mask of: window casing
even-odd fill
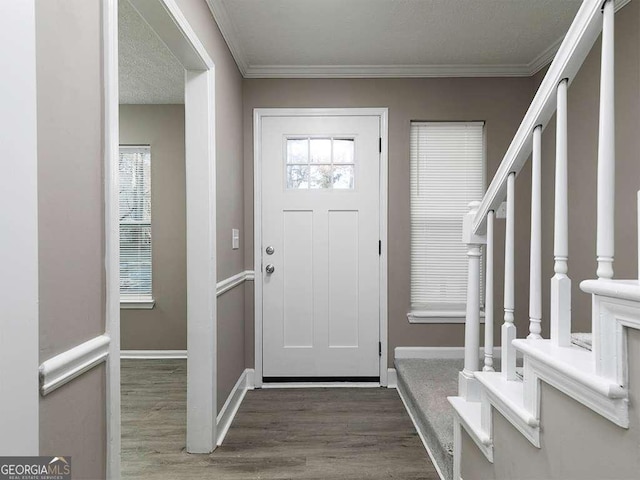
[[[151,220],[151,154],[149,146],[121,146],[119,158],[119,192],[120,254],[120,288],[121,306],[132,308],[149,308],[153,307],[152,284],[152,243]]]
[[[467,264],[466,246],[462,242],[462,222],[471,201],[481,200],[484,193],[485,171],[484,122],[411,122],[410,164],[411,228],[411,312],[409,316],[410,321],[422,322],[421,318],[427,321],[454,322],[463,320],[466,300]]]

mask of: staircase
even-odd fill
[[[614,101],[614,0],[585,0],[566,36],[482,201],[473,203],[464,219],[463,238],[468,247],[468,280],[464,369],[459,373],[458,396],[448,397],[454,411],[454,480],[461,479],[462,432],[463,428],[489,462],[494,462],[494,415],[497,410],[533,447],[541,448],[542,383],[548,384],[624,430],[630,427],[627,334],[630,329],[640,329],[640,282],[636,280],[615,280],[613,269],[614,250],[615,156]],[[582,282],[579,289],[592,297],[592,334],[571,334],[571,282],[568,272],[567,90],[591,48],[602,31],[602,50],[597,197],[597,279]],[[519,339],[514,321],[515,279],[515,178],[531,156],[532,161],[529,330]],[[555,112],[556,116],[556,156],[554,222],[554,275],[551,281],[550,338],[542,339],[542,241],[541,145],[543,130]],[[492,359],[494,309],[493,294],[494,214],[505,200],[506,204],[504,295],[504,321],[501,326],[501,372],[495,372]],[[480,345],[480,277],[483,245],[485,253],[485,356],[482,367],[477,354]],[[523,357],[522,369],[516,366],[516,355]]]

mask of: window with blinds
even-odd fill
[[[150,167],[151,155],[149,146],[121,146],[119,158],[119,212],[120,234],[120,290],[121,300],[128,301],[136,300],[141,301],[152,299],[152,250],[151,227],[151,172]]]
[[[466,301],[467,269],[466,247],[462,242],[462,227],[463,217],[468,211],[469,202],[482,199],[484,191],[484,122],[412,122],[410,144],[411,234],[411,302],[413,311],[446,310],[464,310]]]

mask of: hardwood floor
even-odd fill
[[[123,478],[152,480],[173,479],[257,480],[292,479],[342,480],[371,479],[435,480],[439,478],[427,455],[396,391],[392,389],[374,388],[294,389],[262,389],[248,392],[222,446],[210,455],[189,455],[184,450],[186,430],[186,360],[123,360],[122,365],[122,462]]]

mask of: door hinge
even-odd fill
[[[383,152],[382,151],[382,139],[383,138],[379,137],[379,153]]]
[[[382,354],[382,346],[380,341],[378,344],[379,348],[378,351],[380,357]]]
[[[382,248],[381,240],[379,240],[379,256],[381,256]]]

